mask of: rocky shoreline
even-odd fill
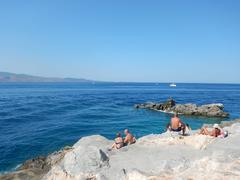
[[[53,166],[61,161],[67,152],[68,152],[73,148],[71,147],[64,147],[64,148],[60,150],[50,154],[47,156],[39,156],[35,158],[26,161],[19,167],[18,167],[16,171],[8,173],[9,174],[0,175],[0,180],[38,180],[42,179],[44,175],[48,173],[52,167]]]
[[[125,147],[119,150],[111,151],[108,150],[113,141],[98,135],[81,138],[78,142],[71,147],[67,147],[46,157],[38,157],[27,161],[14,172],[0,176],[0,180],[24,180],[31,179],[36,180],[40,179],[53,180],[105,180],[147,180],[170,179],[237,179],[240,177],[240,119],[232,121],[223,121],[220,125],[224,130],[228,130],[229,134],[228,138],[213,138],[209,136],[197,135],[195,130],[190,136],[180,136],[177,134],[168,133],[158,134],[152,134],[138,139],[137,143],[133,145]]]
[[[161,103],[151,103],[153,102],[141,104],[136,104],[134,107],[138,109],[140,108],[143,109],[148,109],[155,110],[167,113],[172,113],[176,112],[180,114],[187,115],[196,116],[215,117],[225,118],[229,117],[229,113],[225,112],[224,111],[224,105],[220,103],[214,104],[208,104],[199,106],[195,104],[190,103],[186,104],[176,104],[176,102],[172,99],[171,98],[166,101],[167,102]]]

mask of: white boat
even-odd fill
[[[168,86],[172,87],[176,87],[177,85],[174,83],[172,83]]]

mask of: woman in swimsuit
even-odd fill
[[[116,136],[115,140],[113,141],[115,141],[113,145],[112,144],[112,149],[119,149],[123,147],[124,143],[123,138],[122,138],[120,133],[117,133]]]
[[[201,129],[199,134],[205,135],[209,135],[215,137],[219,137],[217,136],[221,135],[221,131],[219,126],[217,125],[219,124],[214,124],[213,128],[211,132],[208,131],[207,127],[204,127]]]

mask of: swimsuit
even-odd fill
[[[178,132],[182,130],[182,128],[180,127],[176,129],[171,128],[171,131]]]
[[[124,146],[124,143],[122,142],[116,142],[115,140],[116,148],[119,149]]]
[[[114,143],[118,145],[119,144],[123,144],[123,142],[116,142]]]

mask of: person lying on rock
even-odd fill
[[[115,140],[113,141],[115,141],[111,148],[112,149],[119,149],[123,147],[124,143],[123,139],[120,133],[117,133],[116,136]]]
[[[201,129],[199,133],[199,134],[213,136],[213,137],[217,137],[221,135],[221,131],[219,125],[218,124],[214,124],[213,128],[211,132],[207,129],[207,126],[206,126],[202,128]]]
[[[182,134],[185,135],[186,126],[179,117],[178,114],[179,113],[174,113],[174,117],[171,118],[171,123],[168,124],[167,129],[168,130],[176,132],[178,132],[182,131]]]
[[[128,129],[125,129],[124,132],[126,136],[124,139],[124,145],[127,145],[132,144],[136,142],[136,138],[130,133]]]

